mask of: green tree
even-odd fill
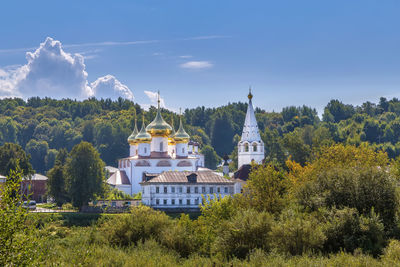
[[[104,171],[103,173],[104,164],[100,158],[99,154],[91,144],[86,142],[82,142],[75,146],[74,146],[70,154],[70,158],[67,163],[66,167],[68,179],[68,189],[67,191],[71,199],[73,206],[81,208],[89,203],[88,202],[94,199],[96,194],[101,194],[104,180]]]
[[[45,157],[47,156],[49,148],[48,143],[45,141],[38,141],[34,139],[31,139],[26,146],[26,152],[30,155],[33,168],[39,173],[44,173],[46,169]]]
[[[216,169],[217,165],[220,161],[220,158],[212,147],[208,145],[207,145],[202,148],[201,153],[204,154],[205,160],[205,167],[208,168],[212,169]]]
[[[6,143],[2,146],[0,146],[0,174],[7,176],[10,174],[10,170],[15,170],[19,164],[23,176],[27,176],[33,174],[34,172],[31,165],[29,155],[26,155],[25,151],[19,145],[11,143]]]
[[[41,255],[41,247],[39,241],[35,236],[33,232],[34,229],[27,223],[28,214],[24,208],[19,204],[22,197],[19,193],[22,180],[23,172],[17,165],[16,170],[9,170],[6,182],[4,184],[0,190],[0,266],[25,266],[37,264],[40,260]]]
[[[49,177],[48,184],[48,194],[53,197],[57,205],[60,206],[65,203],[69,200],[67,192],[66,183],[67,178],[66,171],[66,166],[65,166],[67,159],[68,154],[66,150],[62,148],[56,158],[54,167],[47,173],[48,179]]]

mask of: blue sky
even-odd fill
[[[309,105],[321,111],[330,99],[338,99],[347,103],[358,104],[368,100],[377,102],[380,96],[400,97],[400,0],[312,1],[161,1],[11,1],[1,3],[0,30],[0,74],[27,64],[25,52],[33,52],[49,37],[59,41],[66,53],[82,55],[89,86],[100,77],[110,74],[133,93],[135,102],[146,104],[151,103],[144,91],[160,91],[167,107],[174,109],[201,106],[218,106],[237,101],[245,101],[249,84],[253,88],[255,105],[270,111],[291,105]],[[48,68],[30,74],[36,84],[43,85],[38,73],[48,73]],[[62,85],[58,85],[62,96],[79,97],[76,92],[65,89]],[[19,89],[20,96],[27,97],[36,92]],[[9,94],[19,86],[14,84],[7,89]],[[107,88],[103,87],[101,96],[107,95]],[[13,76],[7,73],[8,84]],[[27,79],[24,86],[28,86],[31,80]]]

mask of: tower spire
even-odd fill
[[[158,109],[160,109],[160,92],[158,89],[158,100],[157,101],[158,105]]]
[[[251,92],[251,86],[249,86],[249,90],[248,99],[251,101],[253,97],[252,93]]]

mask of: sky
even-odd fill
[[[280,111],[283,107],[307,105],[316,108],[320,113],[329,100],[338,99],[346,103],[358,105],[366,101],[378,102],[381,96],[389,98],[400,97],[400,0],[347,0],[325,1],[318,0],[246,1],[139,0],[135,1],[72,1],[4,1],[0,3],[0,97],[16,96],[26,98],[33,96],[65,97],[83,99],[91,96],[115,98],[119,96],[130,99],[146,107],[156,103],[156,91],[160,91],[164,107],[176,111],[180,108],[193,108],[198,106],[215,107],[225,105],[230,102],[247,101],[248,87],[252,87],[254,105],[268,111]]]

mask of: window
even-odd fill
[[[220,193],[220,187],[217,187],[217,193]]]
[[[253,151],[256,152],[257,152],[257,144],[253,144]]]
[[[167,187],[164,187],[164,194],[166,194],[168,190],[167,191]]]
[[[213,194],[214,192],[213,188],[214,189],[215,188],[211,187],[210,188],[210,194]]]
[[[245,147],[245,152],[249,152],[249,146],[246,142]]]
[[[187,199],[187,205],[191,205],[190,199]]]
[[[194,188],[196,195],[198,192],[198,187],[196,187]]]
[[[182,205],[183,202],[182,199],[179,199],[179,205]]]
[[[202,193],[205,194],[206,192],[206,187],[202,187]]]
[[[174,193],[175,193],[175,187],[171,187],[171,192]]]
[[[164,205],[167,205],[167,199],[164,199],[163,202]]]
[[[190,193],[190,188],[191,187],[187,186],[187,193]]]
[[[148,153],[147,152],[147,148],[145,146],[144,150],[144,154]]]
[[[182,193],[182,187],[178,187],[178,192],[181,193]]]
[[[175,205],[175,199],[172,199],[171,202],[172,205]]]
[[[163,142],[160,142],[160,150],[162,153],[163,149]]]
[[[198,205],[199,203],[199,199],[197,199],[199,198],[195,199],[195,204]]]
[[[228,192],[228,187],[225,187],[224,189],[224,193],[227,194]]]
[[[156,193],[159,193],[159,187],[156,187]]]
[[[156,205],[159,205],[160,203],[159,199],[156,199]]]
[[[116,207],[116,202],[114,200],[112,203],[112,207]]]
[[[183,147],[182,149],[182,153],[184,154],[185,153],[185,149]]]

